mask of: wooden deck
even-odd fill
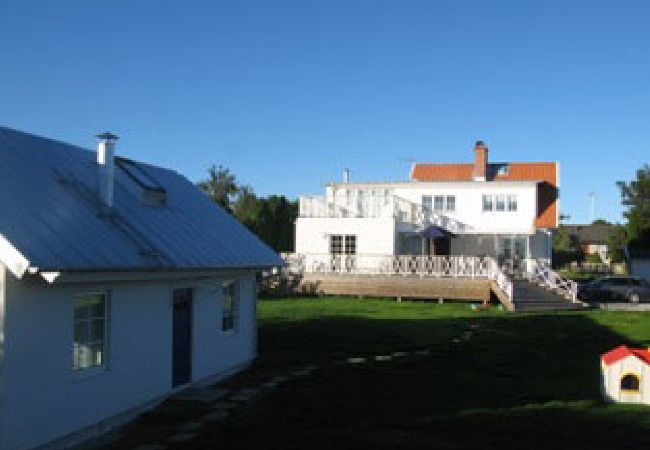
[[[308,273],[304,275],[298,287],[299,292],[316,294],[376,297],[390,297],[416,299],[471,301],[488,301],[495,287],[494,283],[485,278],[467,278],[404,276],[400,275],[364,275]]]

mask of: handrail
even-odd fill
[[[528,278],[532,281],[542,282],[544,285],[565,297],[569,297],[573,303],[578,302],[577,294],[578,292],[578,284],[574,281],[564,277],[553,271],[548,261],[536,259],[527,260],[527,270]]]

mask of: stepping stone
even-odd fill
[[[168,439],[168,442],[175,443],[180,443],[189,441],[195,438],[197,434],[191,433],[179,433],[172,436]]]
[[[426,349],[422,349],[424,350],[419,350],[415,351],[415,354],[419,356],[425,356],[430,355],[430,350]]]
[[[286,376],[275,376],[271,381],[276,383],[277,384],[282,383],[288,380],[288,377]]]
[[[145,444],[134,448],[133,450],[165,450],[167,447],[161,444]]]
[[[464,331],[462,335],[462,339],[466,341],[470,340],[473,334],[471,331]]]
[[[176,396],[177,399],[189,401],[196,401],[206,403],[212,403],[228,395],[230,391],[226,389],[220,388],[197,387],[185,390]]]
[[[397,352],[393,352],[392,356],[395,357],[404,357],[410,354],[408,352],[398,351]]]
[[[383,362],[392,360],[392,356],[388,355],[379,355],[374,357],[375,361],[379,361]]]
[[[366,362],[366,358],[362,357],[351,357],[346,360],[346,362],[352,364],[359,364],[364,363]]]
[[[461,341],[462,340],[458,338],[454,338],[453,341],[455,343],[460,343]]]
[[[274,389],[277,387],[278,383],[273,381],[268,381],[270,382],[266,382],[261,385],[263,389]]]
[[[204,423],[198,422],[187,422],[185,423],[180,425],[177,429],[178,432],[191,432],[196,431],[202,427]]]
[[[477,324],[471,324],[470,323],[469,328],[473,330],[477,330],[479,327],[479,325]]]
[[[201,417],[201,419],[207,422],[217,422],[223,420],[228,417],[230,413],[228,411],[224,410],[222,411],[215,411],[211,413],[209,413]]]

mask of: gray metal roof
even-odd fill
[[[139,163],[138,167],[167,192],[166,206],[147,206],[142,200],[142,189],[124,169],[116,165],[114,203],[113,211],[109,215],[97,196],[98,172],[95,152],[71,145],[6,128],[0,126],[0,261],[19,277],[26,271],[81,271],[207,269],[226,268],[265,267],[281,265],[282,261],[276,253],[230,215],[211,201],[187,179],[174,171]]]

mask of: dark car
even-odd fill
[[[633,277],[615,276],[599,278],[579,287],[578,297],[583,300],[593,302],[628,302],[637,303],[650,301],[650,284],[644,279]]]

